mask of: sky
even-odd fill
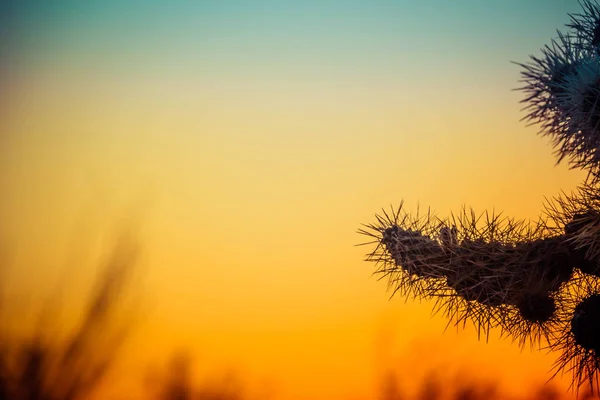
[[[521,0],[489,1],[210,1],[32,1],[3,3],[0,112],[0,235],[10,259],[8,296],[32,310],[54,290],[65,291],[65,310],[74,309],[94,275],[96,261],[113,236],[115,226],[132,218],[142,225],[144,318],[127,350],[123,369],[143,376],[143,365],[165,358],[175,349],[189,349],[207,371],[233,366],[254,385],[270,384],[282,399],[359,398],[371,394],[383,369],[392,368],[409,375],[437,366],[447,369],[469,367],[505,380],[518,390],[523,382],[546,380],[552,357],[520,350],[504,339],[481,344],[472,331],[444,331],[446,320],[430,316],[431,306],[389,297],[384,284],[373,277],[374,265],[363,261],[368,248],[355,246],[365,240],[355,232],[381,210],[404,200],[408,211],[430,207],[443,217],[465,205],[481,211],[494,209],[518,218],[538,218],[545,199],[576,188],[585,175],[556,164],[549,141],[522,121],[519,67],[510,61],[524,62],[550,41],[579,7],[576,1]],[[132,384],[114,378],[113,386],[133,391]]]

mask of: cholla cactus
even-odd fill
[[[558,38],[543,48],[541,57],[532,56],[529,63],[521,64],[524,86],[519,89],[525,93],[525,120],[540,126],[542,135],[550,137],[559,163],[566,159],[571,167],[588,170],[589,176],[575,193],[561,195],[544,205],[543,216],[537,221],[521,221],[490,213],[477,214],[466,209],[448,218],[439,218],[428,211],[425,216],[412,216],[404,211],[402,204],[377,216],[375,223],[366,225],[358,232],[371,237],[375,249],[366,257],[377,264],[376,273],[387,279],[392,294],[414,299],[433,299],[435,311],[443,314],[451,325],[462,326],[470,321],[486,339],[491,328],[498,328],[521,346],[548,348],[559,353],[554,375],[571,371],[574,390],[587,383],[592,392],[599,392],[600,368],[600,5],[594,0],[581,0],[582,13],[570,15],[567,33],[558,32]]]

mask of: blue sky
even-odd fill
[[[578,11],[576,1],[475,1],[471,0],[451,1],[297,1],[126,1],[55,1],[51,2],[31,1],[18,6],[13,34],[19,52],[34,53],[38,56],[110,62],[111,58],[133,56],[156,62],[182,63],[212,58],[227,62],[248,62],[259,59],[287,60],[291,63],[318,61],[320,57],[337,56],[340,63],[384,62],[400,58],[405,63],[417,64],[420,57],[440,58],[457,53],[482,59],[499,53],[506,57],[522,57],[547,43],[549,36],[567,20],[566,13]]]

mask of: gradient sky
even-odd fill
[[[281,399],[355,398],[372,393],[381,371],[391,365],[407,373],[422,373],[433,364],[450,369],[468,364],[513,382],[545,379],[551,358],[519,351],[504,340],[478,344],[473,333],[442,332],[446,321],[429,316],[431,305],[388,301],[385,284],[370,276],[374,266],[362,261],[368,248],[353,246],[364,239],[355,233],[362,223],[373,222],[373,214],[404,199],[409,210],[430,206],[442,216],[467,204],[481,211],[494,208],[519,218],[537,218],[545,198],[573,189],[584,175],[555,164],[550,145],[520,119],[519,67],[509,61],[524,62],[549,41],[579,7],[575,1],[522,0],[486,1],[150,1],[31,1],[5,6],[2,42],[0,169],[2,238],[12,250],[9,294],[30,305],[41,301],[65,277],[64,258],[91,262],[68,276],[73,298],[93,277],[94,261],[117,220],[133,213],[143,221],[144,287],[149,311],[127,355],[128,371],[168,355],[173,349],[190,348],[208,371],[232,365],[254,382],[273,381]],[[397,363],[401,355],[412,362]]]

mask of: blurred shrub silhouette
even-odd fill
[[[504,393],[493,382],[477,381],[468,381],[468,375],[462,375],[456,379],[450,380],[442,374],[431,372],[423,379],[420,386],[414,394],[410,395],[405,391],[403,391],[398,379],[392,372],[385,375],[381,385],[378,398],[382,400],[555,400],[568,399],[572,397],[563,395],[553,387],[545,385],[538,388],[532,388],[532,394],[521,397],[511,397]],[[586,400],[600,399],[588,390],[579,393],[579,399]]]
[[[120,349],[133,326],[131,312],[124,318],[119,314],[124,305],[124,298],[139,256],[139,246],[130,234],[126,233],[119,237],[113,249],[101,265],[95,288],[91,291],[81,319],[63,342],[51,337],[44,329],[44,323],[59,310],[46,309],[32,337],[24,338],[9,337],[0,324],[0,400],[83,400],[98,392],[101,384],[118,357]],[[159,383],[160,389],[151,398],[158,400],[241,400],[243,396],[242,387],[235,379],[231,378],[198,387],[192,385],[191,360],[185,353],[175,355],[168,366],[166,378]],[[2,285],[0,285],[0,319],[5,316],[1,313],[10,305],[2,303]],[[0,274],[4,271],[0,265]]]
[[[241,400],[245,397],[240,383],[233,376],[226,376],[223,380],[211,382],[210,384],[198,385],[193,385],[192,374],[192,366],[191,357],[184,353],[174,354],[168,366],[168,370],[166,374],[166,379],[159,383],[157,400]]]

